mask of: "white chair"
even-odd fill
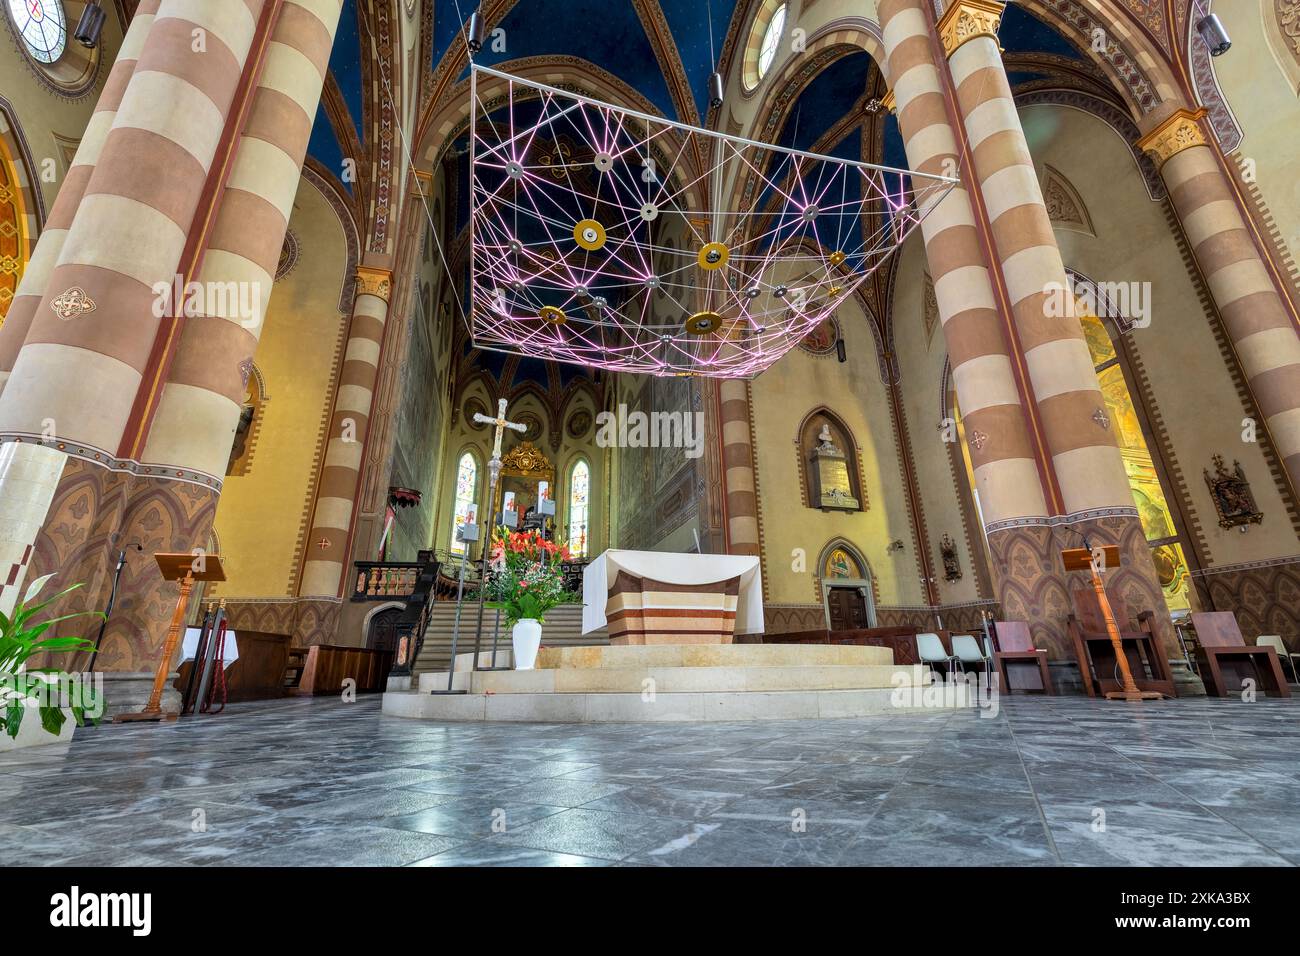
[[[1289,664],[1292,671],[1293,682],[1300,683],[1300,674],[1297,670],[1296,658],[1300,658],[1300,653],[1293,653],[1288,651],[1280,635],[1259,635],[1255,641],[1256,646],[1273,648],[1280,662]]]
[[[980,664],[984,669],[986,674],[991,674],[992,661],[982,653],[978,644],[972,635],[951,635],[951,643],[954,655],[963,666],[969,664]]]
[[[946,651],[941,640],[936,633],[917,633],[916,640],[918,655],[922,662],[928,665],[943,665],[945,676],[951,673],[958,659]]]

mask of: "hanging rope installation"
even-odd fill
[[[471,76],[471,329],[477,346],[638,374],[751,377],[771,365],[831,314],[901,244],[956,180],[785,148],[703,130],[473,65]]]

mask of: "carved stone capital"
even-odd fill
[[[358,266],[356,274],[356,282],[355,291],[356,295],[367,294],[381,298],[387,302],[390,296],[392,274],[390,270],[364,266]]]
[[[1208,112],[1202,107],[1194,112],[1183,109],[1178,110],[1156,128],[1138,140],[1136,145],[1150,154],[1157,168],[1161,167],[1173,156],[1190,147],[1207,144],[1207,138],[1199,122]]]
[[[894,92],[891,88],[881,99],[881,104],[891,113],[896,113],[896,101]]]
[[[997,32],[1005,4],[996,0],[955,0],[938,22],[937,28],[946,56],[950,58],[958,48],[967,42],[985,35],[997,42]]]

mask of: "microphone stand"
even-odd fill
[[[93,651],[87,669],[93,672],[108,620],[114,606],[119,585],[120,577],[126,561],[126,553],[127,549],[123,548],[119,552],[110,594],[94,645]],[[142,545],[136,544],[132,546],[138,551],[142,551]]]

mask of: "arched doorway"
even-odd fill
[[[859,552],[847,542],[837,539],[826,546],[819,559],[818,574],[828,630],[847,630],[874,627],[876,620],[875,602],[869,566]]]

